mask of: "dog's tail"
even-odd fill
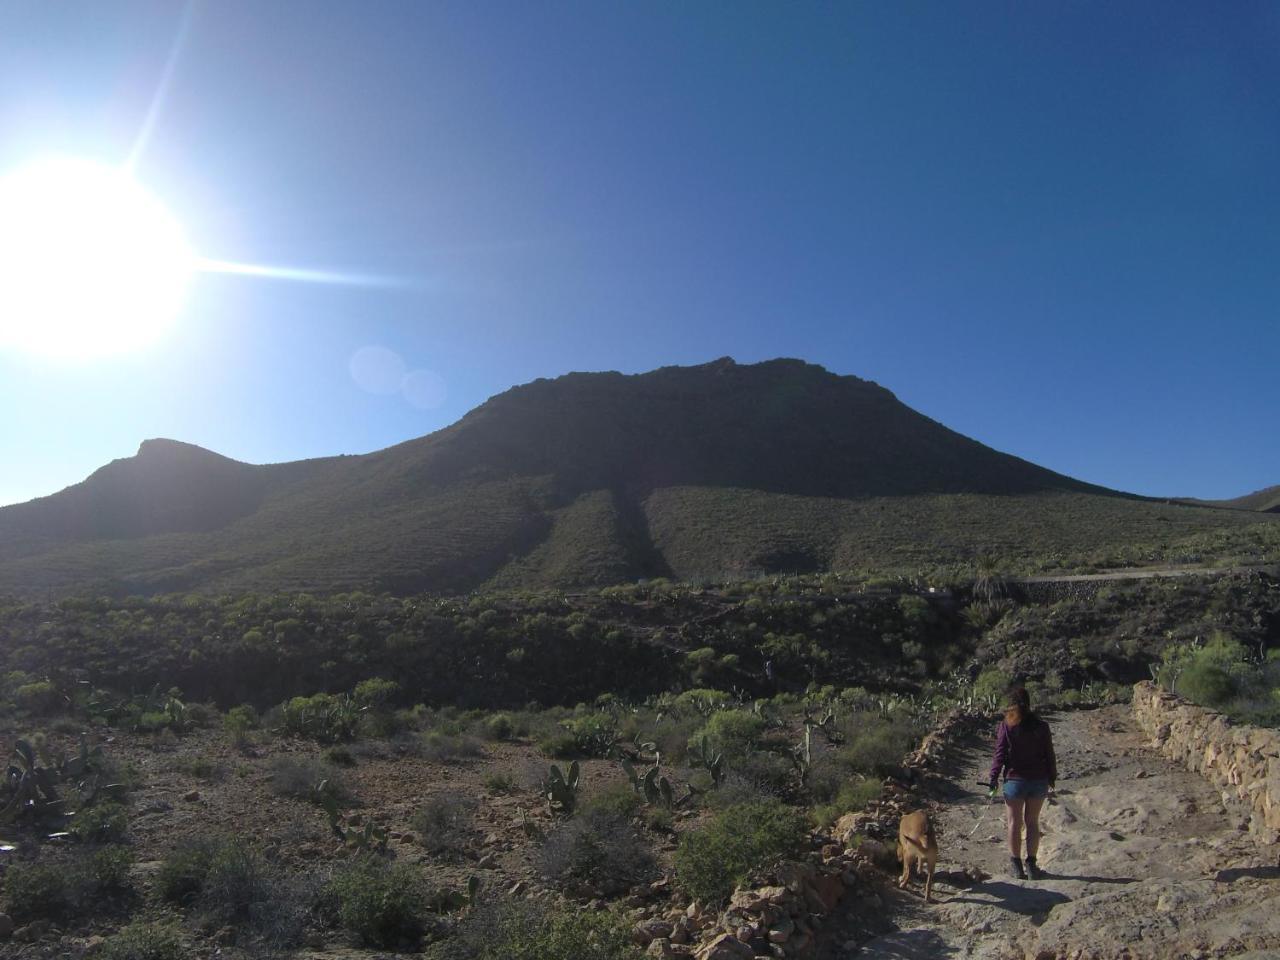
[[[924,839],[926,842],[922,843],[920,839],[916,837],[908,835],[903,835],[900,839],[900,843],[906,843],[911,845],[916,851],[922,855],[926,854],[929,849],[936,847],[936,840],[931,823],[926,832]]]

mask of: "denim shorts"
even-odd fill
[[[1043,779],[1037,780],[1009,779],[1003,784],[1003,797],[1008,800],[1026,800],[1046,797],[1048,793],[1048,781]]]

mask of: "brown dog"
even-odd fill
[[[925,901],[931,903],[931,889],[938,853],[936,837],[932,823],[926,811],[920,810],[903,815],[900,822],[897,852],[903,863],[903,872],[899,882],[899,887],[904,888],[909,884],[913,866],[918,866],[922,862],[928,867],[925,888]]]

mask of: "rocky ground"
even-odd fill
[[[829,955],[884,960],[1048,958],[1137,958],[1280,957],[1280,876],[1274,850],[1263,849],[1245,830],[1247,810],[1225,799],[1204,780],[1164,759],[1148,747],[1125,705],[1051,716],[1060,768],[1059,793],[1044,811],[1040,862],[1049,877],[1038,882],[1010,879],[1001,803],[986,800],[985,781],[990,757],[988,734],[970,735],[953,744],[925,787],[938,824],[941,855],[932,905],[924,904],[920,888],[886,893],[885,912],[894,929],[861,944],[845,943]],[[978,884],[970,876],[990,875]]]

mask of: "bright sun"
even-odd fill
[[[155,340],[176,317],[196,262],[178,224],[165,208],[122,170],[79,159],[49,159],[0,177],[0,349],[16,347],[35,353],[84,358],[129,351]]]

